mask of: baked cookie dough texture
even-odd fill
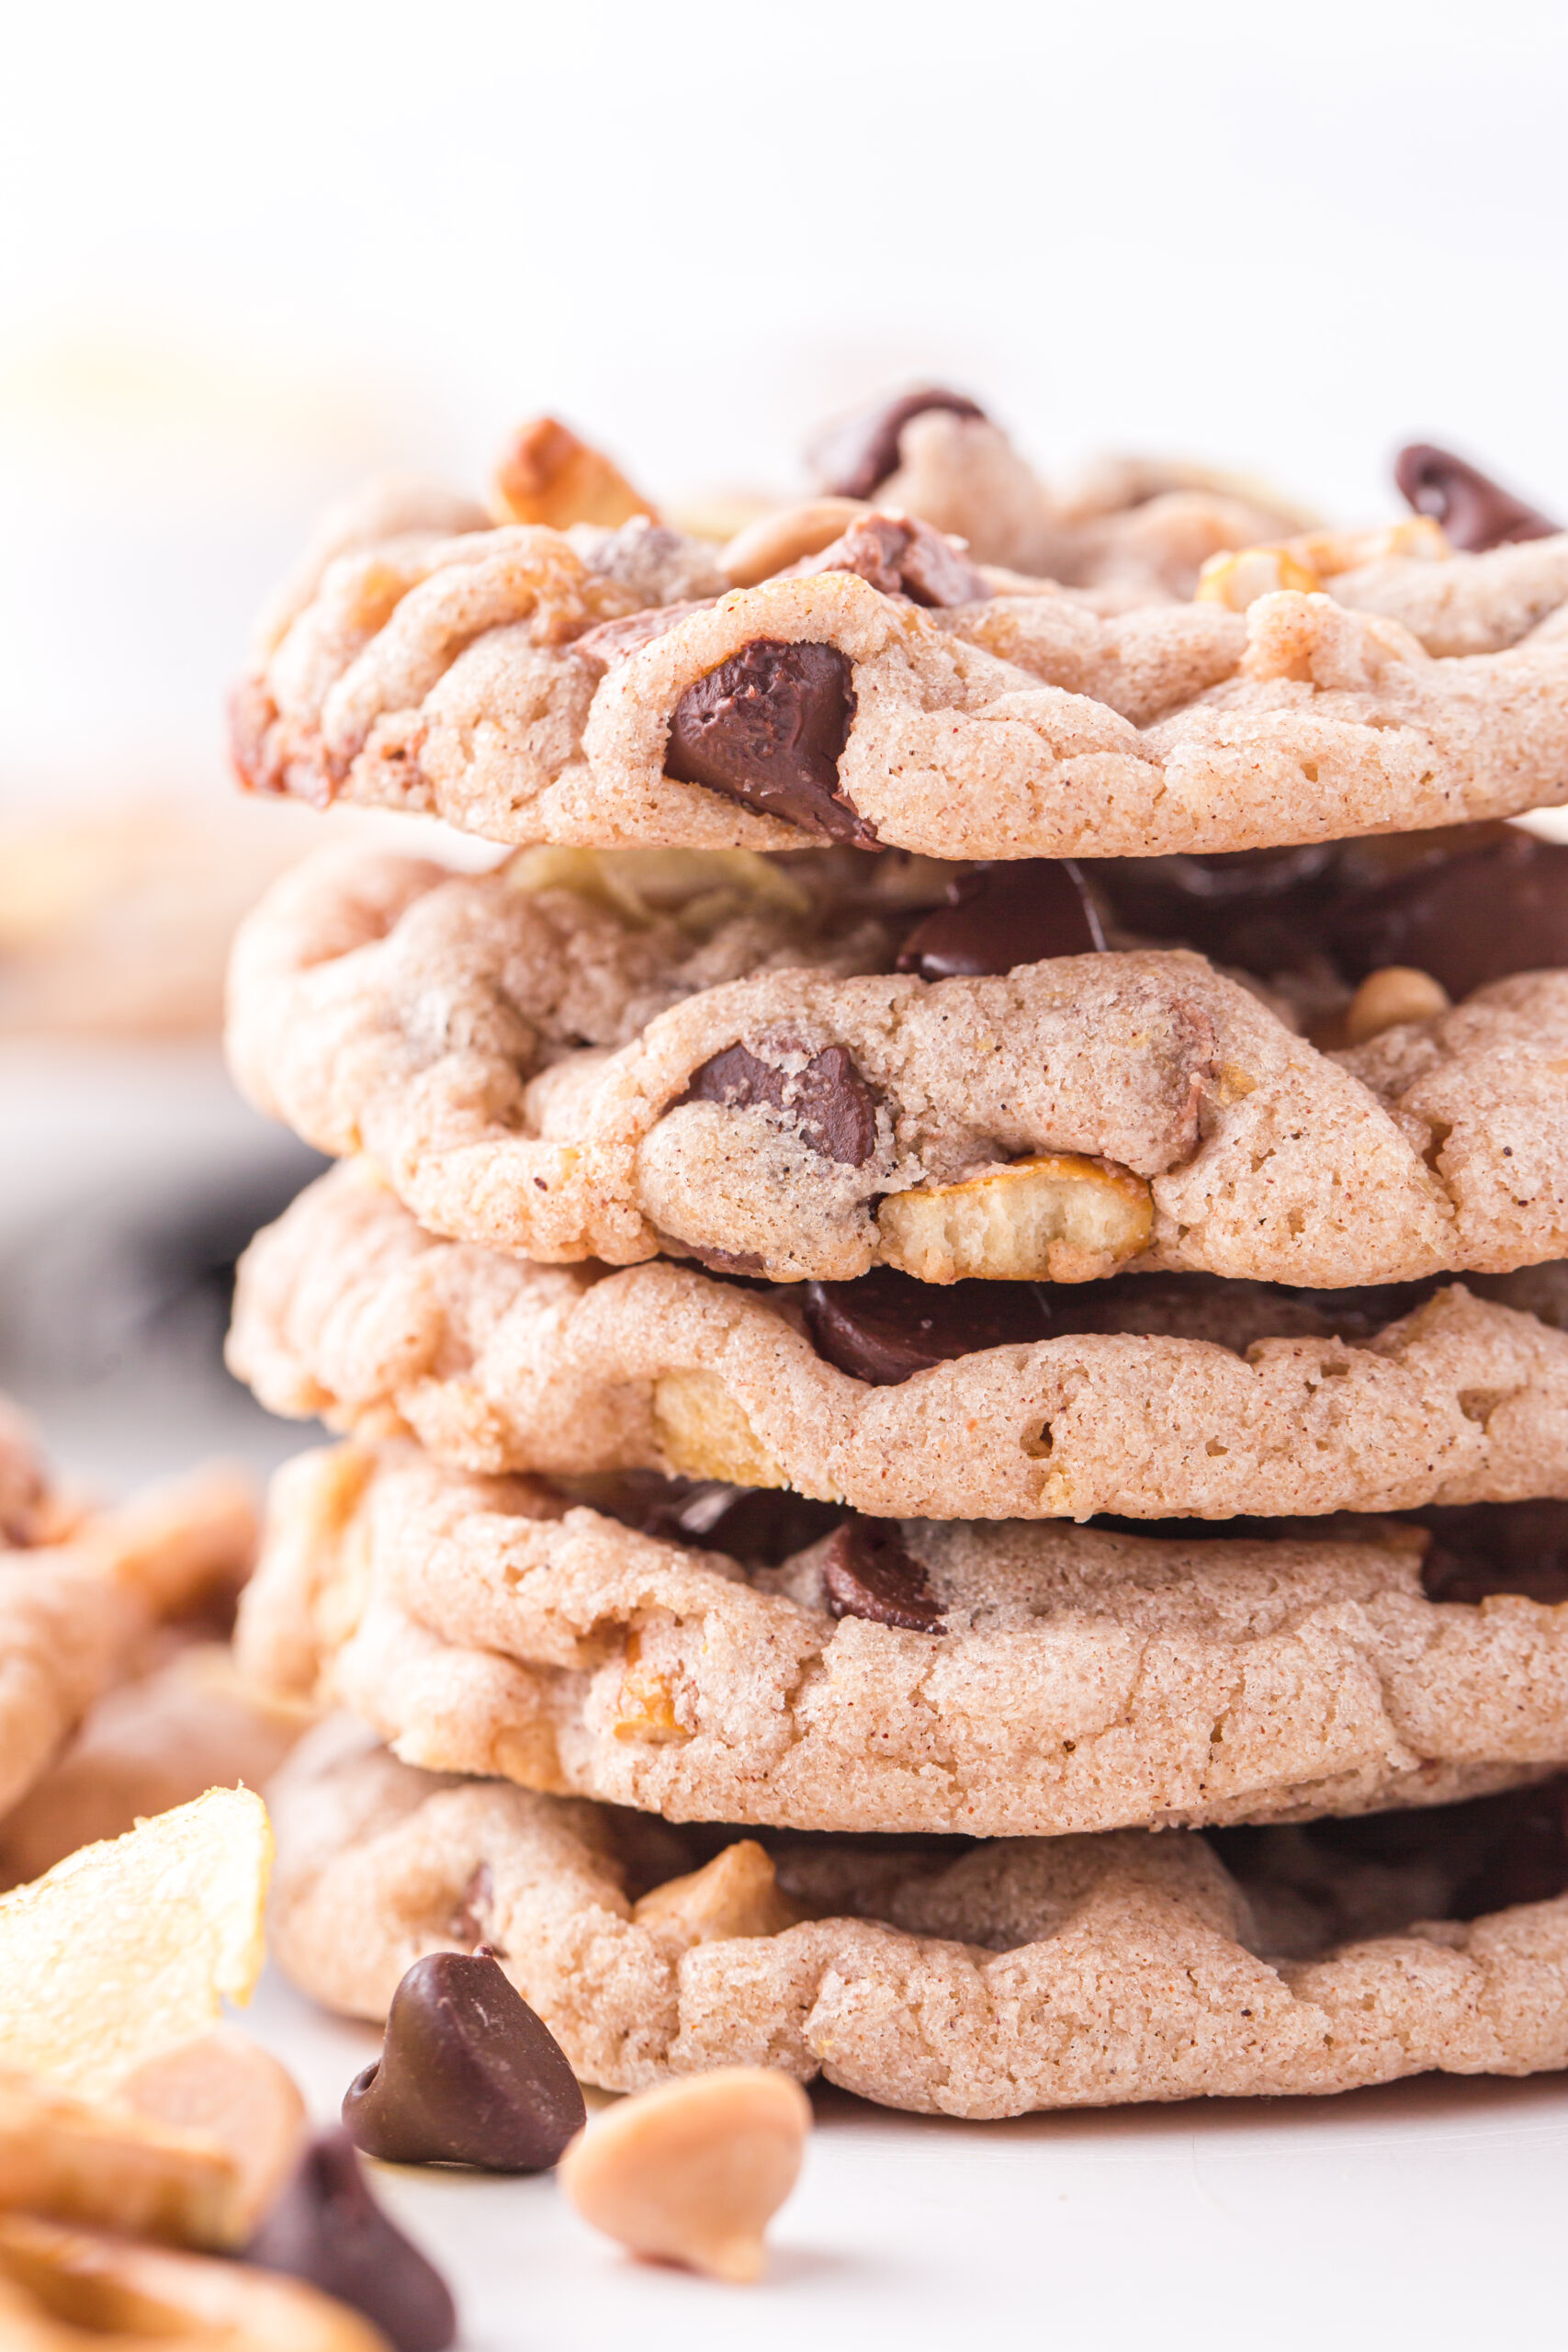
[[[609,530],[492,523],[483,509],[412,485],[371,500],[339,521],[263,629],[251,673],[236,695],[232,741],[244,780],[315,799],[429,810],[491,841],[789,849],[818,838],[872,839],[939,858],[1218,852],[1505,815],[1568,797],[1568,534],[1453,554],[1439,530],[1415,524],[1361,539],[1313,536],[1196,604],[1146,574],[1142,588],[1163,600],[1103,612],[1062,581],[1006,575],[954,554],[942,532],[883,504],[829,519],[846,526],[802,559],[799,530],[778,537],[779,570],[756,575],[756,533],[726,547],[692,539],[642,517]],[[797,739],[743,776],[727,773],[726,741],[693,741],[692,699],[728,664],[761,662],[758,690],[786,697]],[[1272,538],[1267,514],[1231,512],[1221,523]],[[945,525],[953,508],[927,474],[922,505]],[[1099,573],[1099,561],[1064,548],[1064,571]],[[734,743],[745,714],[724,713],[715,733]],[[1049,561],[1047,534],[1009,551]]]
[[[1134,2100],[1333,2092],[1427,2071],[1522,2075],[1568,2064],[1568,1899],[1518,1901],[1501,1872],[1493,1908],[1442,1917],[1455,1893],[1487,1902],[1485,1847],[1496,1838],[1496,1814],[1450,1816],[1437,1853],[1394,1861],[1287,1829],[1250,1833],[1251,1849],[1224,1853],[1198,1832],[1000,1840],[942,1850],[844,1839],[769,1851],[753,1840],[684,1840],[653,1817],[421,1771],[398,1762],[356,1727],[330,1724],[274,1787],[279,1843],[274,1945],[290,1975],[336,2009],[379,2018],[402,1970],[424,1951],[489,1939],[585,2080],[622,2091],[722,2064],[766,2064],[908,2109],[975,2118]],[[1535,1802],[1549,1835],[1563,1801],[1561,1782]]]
[[[294,1719],[333,1709],[276,1782],[276,1950],[292,1977],[333,2007],[378,2018],[413,1960],[486,1940],[589,2082],[624,2090],[722,2064],[769,2064],[903,2108],[975,2117],[1133,2099],[1332,2091],[1427,2070],[1517,2073],[1568,2064],[1568,855],[1495,820],[1568,801],[1568,533],[1441,449],[1402,454],[1406,519],[1367,532],[1326,530],[1256,484],[1134,460],[1047,485],[966,396],[928,388],[827,432],[795,505],[664,517],[609,459],[547,418],[518,433],[484,505],[413,481],[384,484],[333,514],[264,619],[232,707],[236,763],[251,788],[437,815],[495,846],[482,873],[387,850],[321,853],[273,888],[241,929],[230,975],[229,1052],[243,1091],[338,1163],[251,1246],[239,1278],[229,1361],[268,1407],[340,1433],[280,1472],[235,1640],[242,1675]],[[106,1667],[65,1657],[47,1574],[18,1584],[39,1666],[0,1706],[69,1720]],[[13,1544],[57,1541],[25,1439],[0,1427],[0,1522]],[[59,1592],[109,1574],[61,1549]]]
[[[350,1452],[303,1456],[278,1484],[270,1548],[244,1604],[240,1653],[252,1672],[291,1697],[341,1700],[412,1761],[696,1819],[762,1822],[811,1830],[1051,1835],[1137,1824],[1235,1821],[1433,1802],[1535,1773],[1559,1758],[1568,1690],[1568,1607],[1508,1595],[1474,1603],[1433,1601],[1422,1583],[1429,1530],[1389,1520],[1330,1528],[1307,1521],[1257,1538],[1159,1540],[1089,1529],[852,1520],[771,1568],[649,1537],[539,1482],[468,1480],[414,1460]]]

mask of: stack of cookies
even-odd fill
[[[401,482],[336,515],[268,620],[234,712],[238,763],[253,788],[434,812],[503,849],[488,873],[334,849],[276,886],[241,933],[231,974],[231,1054],[249,1097],[342,1162],[253,1246],[239,1285],[231,1361],[268,1406],[346,1433],[284,1471],[240,1632],[244,1668],[276,1693],[336,1704],[277,1783],[279,1957],[323,2001],[374,2017],[420,1954],[488,1942],[587,2080],[621,2089],[727,2063],[761,2062],[899,2105],[980,2117],[1079,2102],[1334,2089],[1428,2068],[1517,2073],[1567,2064],[1568,1605],[1568,850],[1501,820],[1568,797],[1568,535],[1446,452],[1404,452],[1405,517],[1361,533],[1322,531],[1254,488],[1127,461],[1068,495],[1043,485],[972,401],[931,390],[835,430],[802,504],[674,528],[601,456],[547,420],[517,436],[488,509]]]

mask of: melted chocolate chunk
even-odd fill
[[[829,1610],[836,1618],[853,1616],[892,1627],[931,1634],[942,1632],[942,1612],[921,1565],[907,1549],[896,1522],[868,1519],[856,1514],[844,1522],[830,1540],[823,1561],[823,1579]]]
[[[1470,1919],[1522,1904],[1551,1900],[1568,1891],[1568,1779],[1560,1778],[1529,1788],[1446,1805],[1317,1821],[1292,1827],[1245,1826],[1204,1832],[1228,1869],[1258,1893],[1282,1883],[1329,1895],[1329,1934],[1365,1934],[1367,1917],[1361,1897],[1373,1891],[1383,1922],[1374,1932],[1396,1932],[1416,1917]],[[1348,1917],[1333,1925],[1337,1881],[1350,1898]],[[1368,1878],[1383,1880],[1381,1890],[1368,1888]]]
[[[1511,829],[1504,839],[1406,872],[1369,891],[1353,894],[1330,911],[1325,930],[1346,975],[1353,981],[1387,964],[1413,966],[1434,975],[1455,1000],[1513,972],[1568,965],[1568,847]]]
[[[1351,1860],[1393,1866],[1434,1862],[1450,1868],[1451,1889],[1443,1916],[1465,1920],[1519,1904],[1550,1900],[1568,1890],[1568,1781],[1558,1779],[1534,1787],[1449,1805],[1308,1824],[1305,1834],[1310,1843]]]
[[[960,975],[995,975],[1051,957],[1103,951],[1106,944],[1099,915],[1077,865],[1072,860],[1032,860],[983,866],[950,887],[949,904],[926,916],[907,937],[896,967],[931,981]]]
[[[399,2352],[442,2352],[454,2342],[457,2324],[452,2298],[439,2273],[394,2225],[369,2192],[348,2132],[333,2129],[313,2137],[297,2170],[243,2254],[254,2265],[301,2279],[365,2314]]]
[[[863,1166],[873,1158],[876,1138],[876,1100],[845,1048],[834,1045],[813,1056],[799,1072],[789,1072],[752,1054],[739,1043],[713,1057],[695,1071],[675,1107],[700,1101],[715,1102],[731,1109],[764,1104],[781,1113],[797,1126],[804,1143],[820,1156],[848,1166]],[[779,1052],[798,1051],[781,1040]]]
[[[664,1478],[654,1473],[622,1473],[613,1492],[597,1506],[647,1533],[697,1548],[719,1551],[750,1565],[777,1566],[831,1531],[845,1516],[841,1506],[815,1500],[784,1489],[753,1489],[718,1482]]]
[[[829,429],[813,442],[807,452],[808,464],[822,487],[829,494],[862,500],[871,500],[879,485],[897,470],[899,461],[899,441],[904,426],[918,415],[942,410],[964,418],[983,420],[985,412],[970,398],[938,387],[925,387],[883,403]]]
[[[957,543],[915,517],[874,514],[858,518],[837,541],[795,568],[801,576],[841,570],[863,578],[885,595],[902,595],[927,608],[949,608],[985,599],[991,594],[985,581]]]
[[[1547,1605],[1568,1601],[1568,1500],[1540,1499],[1514,1502],[1424,1508],[1411,1516],[1431,1531],[1433,1539],[1422,1563],[1421,1581],[1427,1597],[1437,1601],[1475,1604],[1493,1595],[1513,1593]]]
[[[850,662],[838,649],[829,644],[758,639],[690,686],[679,700],[671,725],[664,766],[670,777],[722,793],[765,815],[784,819],[818,836],[868,848],[875,844],[875,833],[839,792],[838,769],[855,709]]]
[[[1398,488],[1415,511],[1438,520],[1454,548],[1477,553],[1506,544],[1555,535],[1562,526],[1530,507],[1456,455],[1433,445],[1410,445],[1400,452],[1394,468]]]
[[[852,1282],[811,1282],[805,1286],[805,1313],[809,1334],[818,1353],[847,1374],[877,1385],[897,1385],[923,1370],[983,1349],[1043,1340],[1052,1335],[1052,1318],[1043,1287],[1023,1283],[966,1281],[938,1288],[883,1266]]]
[[[381,2058],[356,2075],[344,2099],[344,2121],[356,2144],[367,2154],[392,2163],[455,2163],[499,2172],[534,2172],[552,2167],[586,2117],[582,2095],[565,2055],[545,2025],[516,1992],[491,1953],[435,1953],[413,1963],[399,1984],[389,2012]]]

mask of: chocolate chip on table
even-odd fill
[[[811,1057],[797,1073],[766,1061],[738,1042],[699,1066],[674,1108],[706,1100],[732,1109],[766,1105],[781,1113],[798,1127],[803,1142],[820,1156],[843,1165],[863,1166],[873,1158],[876,1140],[876,1099],[845,1048],[832,1045]],[[785,1054],[800,1050],[781,1040],[776,1050]]]
[[[1478,553],[1505,544],[1553,536],[1562,527],[1520,500],[1456,455],[1432,445],[1416,444],[1401,449],[1394,467],[1398,488],[1415,511],[1436,519],[1455,549]]]
[[[995,975],[1051,957],[1103,951],[1106,943],[1099,914],[1077,864],[1066,860],[1022,860],[983,866],[951,885],[948,904],[923,918],[907,938],[897,958],[897,968],[931,981],[960,975]]]
[[[672,714],[664,763],[669,777],[720,792],[763,814],[784,820],[817,836],[864,847],[875,846],[875,833],[838,791],[838,769],[855,709],[850,662],[830,644],[757,639],[685,690]]]
[[[823,490],[829,494],[866,500],[898,469],[900,438],[904,426],[920,414],[941,410],[971,420],[984,420],[985,412],[969,397],[937,387],[924,387],[886,401],[829,428],[807,447],[807,463]]]
[[[243,2254],[249,2263],[303,2280],[360,2312],[377,2326],[398,2352],[441,2352],[455,2341],[457,2319],[453,2300],[440,2274],[395,2226],[369,2192],[348,2132],[336,2128],[313,2136],[293,2177]]]
[[[856,1514],[846,1521],[829,1541],[823,1560],[823,1579],[829,1608],[836,1618],[854,1616],[891,1627],[931,1634],[942,1632],[943,1613],[920,1563],[908,1550],[896,1522],[873,1520]]]
[[[818,1355],[848,1374],[876,1385],[897,1385],[931,1367],[987,1348],[1041,1340],[1052,1335],[1053,1319],[1045,1291],[1035,1283],[971,1280],[940,1287],[921,1283],[892,1268],[879,1266],[857,1280],[840,1283],[811,1282],[805,1286],[804,1306],[808,1332]]]
[[[1434,863],[1418,865],[1373,888],[1348,894],[1327,911],[1324,934],[1347,977],[1355,981],[1387,965],[1407,966],[1431,973],[1456,1001],[1482,986],[1517,971],[1557,967],[1568,963],[1568,845],[1547,842],[1511,827],[1503,837]]]
[[[1513,1594],[1552,1606],[1568,1600],[1568,1501],[1543,1498],[1515,1502],[1428,1507],[1411,1515],[1431,1532],[1432,1540],[1422,1562],[1421,1581],[1427,1597],[1435,1601],[1476,1604],[1492,1595]]]
[[[567,2058],[547,2029],[514,1989],[492,1955],[434,1953],[412,1964],[399,1984],[389,2011],[382,2056],[355,2077],[344,2099],[343,2120],[355,2144],[372,2156],[399,2163],[450,2163],[499,2172],[534,2172],[550,2168],[586,2117],[583,2098]]]

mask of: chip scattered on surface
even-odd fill
[[[212,1789],[194,1803],[153,1818],[118,1840],[84,1848],[41,1878],[0,1897],[0,2065],[31,2071],[85,2092],[104,2092],[147,2059],[205,2032],[218,2021],[222,2000],[247,2001],[264,1959],[263,1907],[274,1845],[266,1809],[254,1792]]]

